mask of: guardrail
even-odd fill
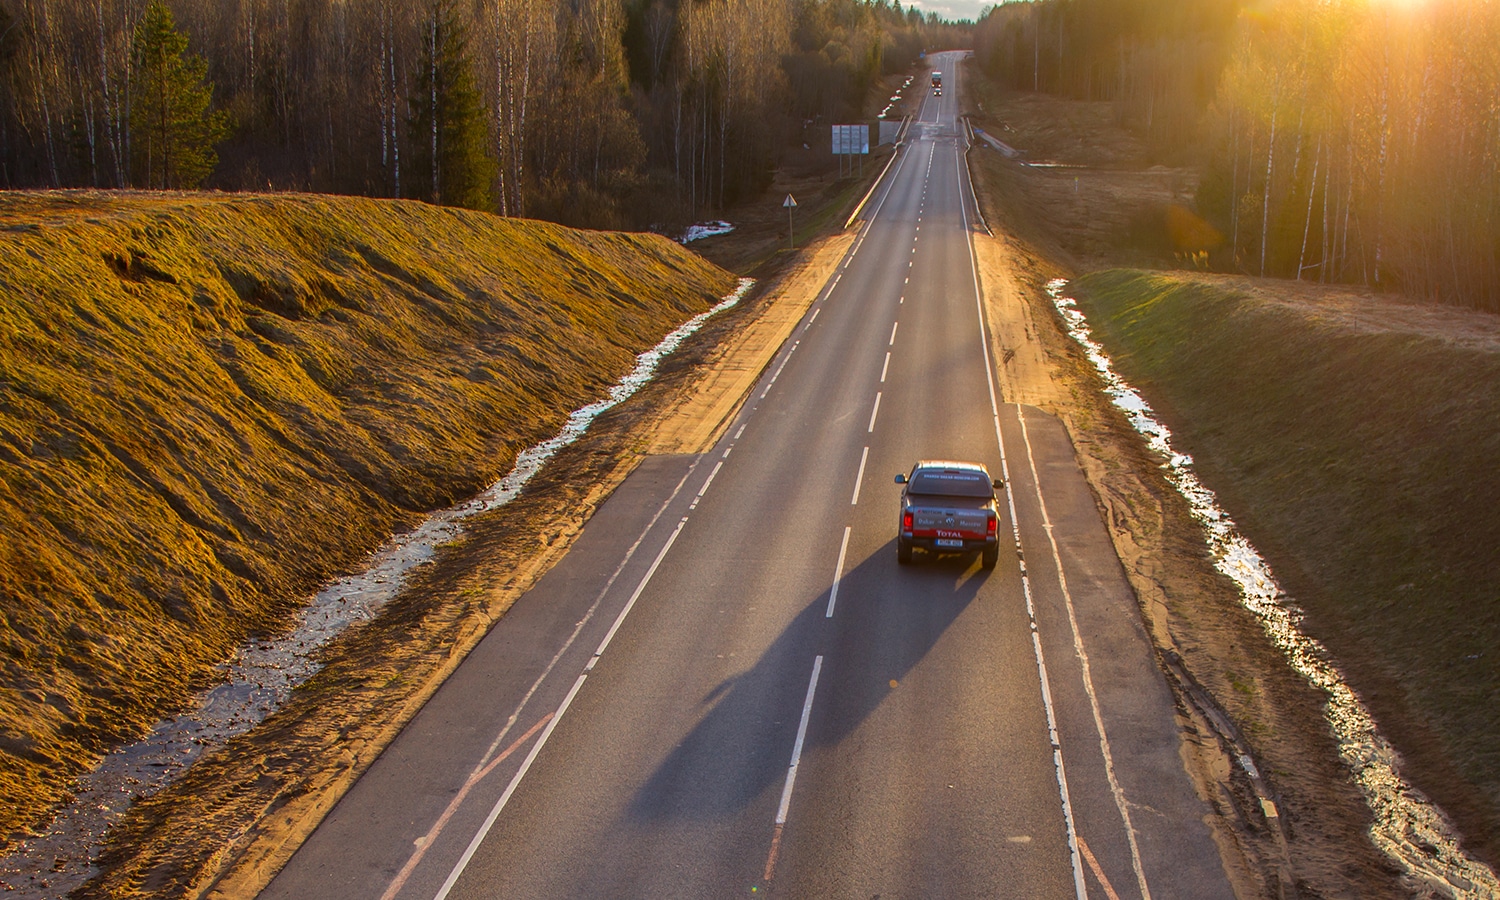
[[[908,115],[903,118],[903,123],[894,145],[895,150],[884,168],[846,221],[843,229],[848,229],[859,216],[875,191],[884,179],[891,166],[899,156],[904,146],[904,139],[912,118]]]

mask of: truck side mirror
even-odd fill
[[[897,474],[894,479],[894,483],[899,484],[907,484],[907,478],[905,474]]]
[[[1001,479],[994,479],[992,483],[993,487],[998,489],[1004,487],[1004,481]]]

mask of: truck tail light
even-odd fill
[[[998,525],[997,518],[992,516],[993,517],[988,518],[987,525],[987,534],[992,537],[997,536],[997,529]]]
[[[903,514],[902,527],[904,531],[912,531],[914,518],[912,513],[908,512]]]

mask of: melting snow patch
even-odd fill
[[[709,222],[696,224],[688,227],[679,239],[679,243],[686,244],[704,238],[727,233],[733,231],[735,226],[725,221],[717,220]]]
[[[1150,406],[1115,371],[1074,300],[1065,295],[1067,280],[1057,279],[1047,283],[1047,291],[1072,337],[1084,350],[1105,383],[1105,392],[1163,461],[1162,466],[1173,486],[1189,501],[1214,558],[1216,567],[1240,586],[1242,604],[1259,619],[1266,633],[1286,656],[1293,668],[1328,696],[1326,713],[1342,755],[1375,816],[1370,835],[1378,847],[1426,888],[1454,898],[1500,898],[1500,880],[1490,868],[1462,852],[1456,833],[1438,808],[1399,775],[1399,755],[1377,730],[1373,717],[1350,688],[1324,645],[1300,631],[1301,612],[1279,586],[1269,567],[1217,503],[1215,495],[1197,479],[1190,457],[1172,450],[1169,430],[1156,420]]]
[[[636,367],[609,389],[608,397],[574,411],[557,435],[519,454],[511,471],[490,488],[466,502],[432,514],[414,530],[394,537],[370,558],[366,571],[340,579],[319,592],[303,609],[301,621],[289,634],[272,641],[253,641],[242,647],[233,661],[224,667],[224,682],[200,695],[194,711],[158,724],[145,739],[111,752],[95,769],[78,778],[73,800],[61,809],[42,835],[26,840],[0,862],[0,877],[18,899],[62,896],[91,878],[108,828],[120,820],[134,800],[150,796],[183,774],[196,759],[259,724],[286,701],[293,689],[319,670],[314,654],[354,622],[369,619],[401,590],[407,572],[432,558],[438,547],[460,536],[464,519],[509,503],[554,453],[577,440],[599,415],[628,398],[653,378],[659,364],[712,316],[739,304],[755,280],[743,277],[736,290],[711,309],[688,320],[638,357]]]

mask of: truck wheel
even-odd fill
[[[906,564],[912,562],[913,554],[913,549],[910,543],[898,539],[898,549],[897,554],[899,563]]]
[[[999,556],[999,547],[997,546],[983,550],[981,557],[981,562],[984,569],[992,569],[996,567]]]

